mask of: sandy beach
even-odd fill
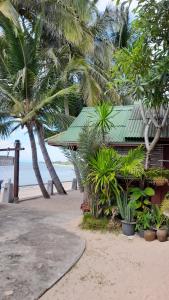
[[[49,202],[41,198],[36,200],[24,201],[19,205],[26,207],[31,207],[35,209],[49,211],[49,215],[54,212],[64,212],[68,216],[68,222],[61,224],[64,228],[77,234],[86,240],[86,250],[79,262],[56,284],[39,299],[43,300],[86,300],[90,299],[97,300],[119,300],[123,299],[128,300],[163,300],[168,299],[169,289],[169,261],[168,257],[169,242],[161,243],[157,241],[147,242],[136,236],[129,238],[121,234],[117,235],[110,233],[105,233],[85,231],[79,228],[79,224],[81,220],[81,214],[79,207],[82,200],[82,194],[78,192],[72,192],[71,200],[67,201],[65,196],[61,200],[55,195]],[[79,197],[76,196],[76,201],[73,193],[79,193]]]
[[[21,186],[19,189],[19,199],[21,200],[25,200],[33,198],[40,197],[42,196],[40,189],[38,185],[31,185],[29,186]],[[63,185],[66,191],[71,190],[72,182],[63,182]],[[1,189],[0,196],[0,201],[1,203],[2,195],[2,191]],[[58,193],[57,192],[55,188],[54,186],[54,193]]]

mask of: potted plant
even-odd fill
[[[118,209],[122,219],[121,224],[122,222],[122,231],[124,235],[130,236],[135,234],[135,230],[136,222],[134,218],[135,216],[135,210],[134,208],[130,206],[130,201],[125,193],[124,192],[123,197],[119,197],[117,200]]]
[[[163,176],[157,176],[159,177],[154,177],[153,179],[153,183],[157,186],[162,186],[166,184],[168,184],[168,179]]]
[[[167,218],[163,213],[161,209],[158,205],[153,205],[152,210],[153,219],[155,228],[157,232],[157,239],[161,242],[167,241],[168,235],[168,231],[167,224],[168,220]]]
[[[144,232],[149,229],[150,229],[151,225],[152,218],[151,213],[149,209],[145,209],[144,211],[139,211],[136,216],[136,231],[137,231],[139,236],[143,238],[144,238]]]
[[[136,218],[137,220],[136,225],[136,229],[138,232],[140,236],[145,238],[145,240],[150,241],[154,240],[156,238],[156,234],[155,231],[150,229],[152,217],[150,211],[151,201],[150,203],[149,198],[155,194],[155,191],[150,187],[146,187],[145,189],[141,189],[138,187],[134,187],[129,189],[130,197],[130,206],[134,208],[136,211]]]
[[[151,197],[155,195],[155,193],[154,189],[150,187],[146,187],[145,189],[142,189],[138,187],[133,187],[129,189],[130,197],[131,202],[132,200],[132,205],[136,206],[135,207],[135,209],[140,210],[140,208],[143,212],[143,210],[151,205],[150,198]]]

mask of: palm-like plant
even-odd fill
[[[14,28],[9,21],[2,16],[0,19],[0,24],[3,29],[3,34],[0,39],[1,46],[0,53],[0,63],[1,67],[0,72],[0,90],[3,96],[2,102],[5,99],[8,104],[8,112],[10,109],[10,115],[19,121],[21,126],[27,128],[31,144],[32,150],[33,165],[37,179],[42,191],[44,197],[48,197],[48,194],[44,186],[38,165],[37,158],[36,146],[33,129],[37,126],[37,121],[39,121],[44,114],[44,106],[49,110],[48,105],[57,98],[58,100],[70,92],[74,87],[69,87],[59,92],[56,87],[50,81],[53,70],[53,68],[48,68],[42,51],[40,56],[40,24],[36,25],[36,27],[23,30]],[[42,149],[45,153],[48,160],[48,168],[53,174],[52,176],[58,192],[65,193],[59,179],[54,171],[53,167],[45,150],[42,133],[40,136]],[[53,116],[59,114],[59,108],[52,111],[51,109]]]
[[[106,135],[114,125],[112,121],[112,117],[111,115],[113,111],[113,106],[107,103],[108,102],[104,102],[102,103],[96,107],[96,112],[98,116],[98,119],[95,126],[97,129],[99,134],[100,132],[101,134],[103,143],[107,142],[106,141]]]
[[[102,212],[107,210],[113,203],[113,201],[117,199],[120,195],[120,188],[117,179],[116,174],[118,170],[121,165],[120,157],[115,150],[111,148],[107,148],[103,147],[97,152],[95,156],[90,158],[89,163],[89,168],[90,170],[87,178],[87,182],[91,185],[92,194],[93,202],[92,200],[93,211],[97,218]],[[111,209],[110,212],[111,214]]]
[[[11,0],[0,0],[0,13],[2,14],[13,22],[17,27],[19,26],[19,22],[18,20],[19,16],[17,12],[14,7],[10,1]]]
[[[93,48],[93,39],[90,31],[85,24],[90,21],[92,6],[89,1],[75,1],[67,0],[63,2],[59,0],[49,1],[37,0],[39,1],[29,0],[0,0],[0,10],[5,16],[14,21],[14,23],[18,25],[18,20],[17,16],[18,12],[23,18],[23,16],[28,20],[36,23],[36,18],[43,10],[43,14],[41,18],[45,32],[46,36],[50,34],[50,41],[54,36],[57,40],[61,35],[68,41],[71,43],[78,44],[85,40],[84,47],[89,48]]]
[[[109,203],[113,204],[111,200],[116,200],[120,212],[123,218],[124,218],[125,213],[127,218],[130,218],[131,216],[132,207],[129,206],[129,187],[132,181],[137,178],[141,178],[144,173],[144,165],[143,167],[144,154],[143,149],[139,147],[133,150],[130,150],[127,155],[123,156],[118,153],[113,148],[107,148],[103,147],[98,151],[94,155],[88,156],[88,172],[87,181],[91,186],[91,190],[93,191],[94,199],[94,205],[95,203],[97,208],[96,210],[98,215],[100,205],[104,205]],[[118,184],[118,178],[120,175],[125,181],[126,185],[124,189]]]
[[[0,113],[0,137],[3,138],[7,137],[10,133],[12,129],[12,121],[10,117],[7,113],[1,112]]]

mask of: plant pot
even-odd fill
[[[128,222],[124,220],[120,221],[122,222],[122,231],[124,235],[131,236],[135,234],[135,230],[136,222]]]
[[[162,186],[166,184],[168,184],[168,179],[163,177],[156,177],[158,178],[154,178],[153,181],[156,186]]]
[[[164,242],[167,241],[168,235],[168,229],[161,229],[163,228],[157,230],[157,238],[160,242]]]
[[[152,241],[156,239],[156,231],[154,230],[145,230],[144,233],[144,239],[147,241]]]

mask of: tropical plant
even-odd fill
[[[0,3],[0,13],[4,15],[5,17],[9,19],[18,27],[20,26],[19,21],[19,15],[15,9],[13,5],[12,5],[10,0],[1,0]]]
[[[90,170],[87,178],[87,182],[90,183],[93,197],[93,205],[92,210],[95,216],[97,217],[102,214],[106,214],[107,215],[111,214],[112,203],[117,201],[116,200],[120,195],[119,185],[117,181],[116,174],[121,164],[120,157],[115,150],[111,148],[107,148],[103,147],[97,152],[95,156],[89,159],[89,168]]]
[[[60,109],[49,109],[49,104],[56,99],[60,99],[61,96],[68,94],[73,87],[72,86],[61,91],[56,91],[56,90],[53,84],[51,87],[50,78],[53,68],[48,69],[45,64],[44,53],[40,51],[40,45],[41,27],[39,23],[33,28],[30,26],[29,31],[21,28],[17,29],[10,22],[2,16],[0,18],[0,25],[3,30],[0,40],[1,45],[0,54],[0,90],[2,95],[1,104],[5,101],[8,113],[19,123],[15,128],[16,130],[19,126],[27,128],[28,134],[30,139],[32,151],[33,166],[36,176],[38,182],[44,197],[49,197],[42,180],[38,165],[37,156],[36,145],[33,131],[42,117],[44,123],[45,113],[48,115],[52,113],[52,116],[58,121],[58,116],[60,112]],[[60,181],[55,172],[55,175],[53,179],[59,193],[65,193]],[[48,161],[50,165],[49,171],[54,170],[48,156]],[[41,135],[41,139],[43,143],[43,139]]]
[[[43,25],[45,37],[49,40],[53,40],[53,36],[56,39],[60,39],[59,32],[61,33],[66,40],[77,45],[83,41],[86,48],[93,48],[93,38],[88,28],[87,29],[87,24],[91,19],[91,13],[92,7],[89,1],[72,1],[68,0],[63,5],[62,1],[57,0],[45,2],[41,0],[36,1],[32,0],[1,0],[0,5],[0,11],[7,17],[14,21],[15,24],[18,23],[18,14],[28,22],[36,23],[38,17],[42,12],[41,19]],[[25,26],[25,23],[22,24]]]
[[[128,219],[132,219],[132,213],[135,209],[135,207],[131,207],[128,205],[130,200],[129,189],[130,184],[132,183],[134,179],[139,178],[144,174],[143,162],[144,156],[143,150],[140,146],[137,149],[131,150],[125,156],[118,154],[118,152],[111,148],[104,147],[95,152],[93,156],[91,154],[87,157],[88,163],[88,170],[87,181],[91,188],[93,199],[93,210],[95,214],[103,213],[105,209],[107,213],[110,212],[113,201],[117,203],[121,216]],[[123,188],[118,184],[118,177],[122,176],[125,181],[125,188],[121,189]],[[108,210],[106,210],[106,205]]]
[[[117,203],[118,209],[122,219],[129,223],[134,221],[134,219],[136,212],[135,207],[130,205],[130,200],[128,198],[126,193],[121,193],[120,197],[117,197]]]
[[[0,113],[0,137],[3,138],[7,137],[10,133],[13,128],[13,126],[12,121],[10,117],[7,113],[1,112]]]
[[[152,215],[150,210],[149,209],[145,209],[142,211],[137,212],[136,217],[136,231],[138,231],[150,229],[150,228],[152,224]]]
[[[156,227],[154,228],[160,229],[161,227],[166,225],[167,223],[167,218],[163,213],[159,205],[152,205],[152,212],[151,210],[152,215],[153,225]]]
[[[149,206],[151,205],[151,203],[149,199],[151,196],[155,195],[155,191],[150,187],[146,187],[144,190],[138,187],[131,187],[129,190],[129,196],[133,207],[135,207],[135,209],[143,210]]]
[[[160,206],[161,212],[167,217],[169,217],[169,193],[167,193],[164,198]]]
[[[114,71],[114,77],[118,79],[121,86],[128,84],[130,96],[131,95],[140,101],[140,112],[143,120],[144,130],[144,138],[147,152],[146,153],[145,168],[148,169],[150,162],[150,155],[160,138],[162,132],[166,126],[169,114],[169,106],[168,85],[169,87],[168,70],[169,63],[168,54],[168,37],[167,33],[168,27],[168,0],[154,1],[155,0],[146,1],[142,1],[138,1],[137,13],[137,17],[133,22],[133,29],[131,38],[131,42],[128,48],[121,50],[116,53],[116,62]],[[154,129],[154,136],[151,140],[149,134],[152,125]]]
[[[168,179],[169,179],[169,171],[168,169],[160,168],[151,168],[147,170],[146,170],[145,174],[145,178],[148,180],[152,181],[155,179],[153,178],[162,177]]]
[[[121,156],[121,163],[122,167],[120,168],[119,173],[122,177],[125,183],[125,188],[122,192],[127,195],[125,197],[129,198],[129,189],[131,185],[134,180],[139,179],[141,180],[144,174],[144,167],[143,163],[144,159],[144,151],[142,146],[137,147],[137,148],[129,150],[128,154],[123,156]]]
[[[112,127],[114,127],[114,125],[112,121],[113,117],[112,118],[113,107],[112,105],[106,102],[104,102],[97,106],[96,107],[96,111],[98,119],[95,125],[96,128],[98,132],[98,134],[101,134],[102,139],[104,145],[106,142],[106,136]]]

